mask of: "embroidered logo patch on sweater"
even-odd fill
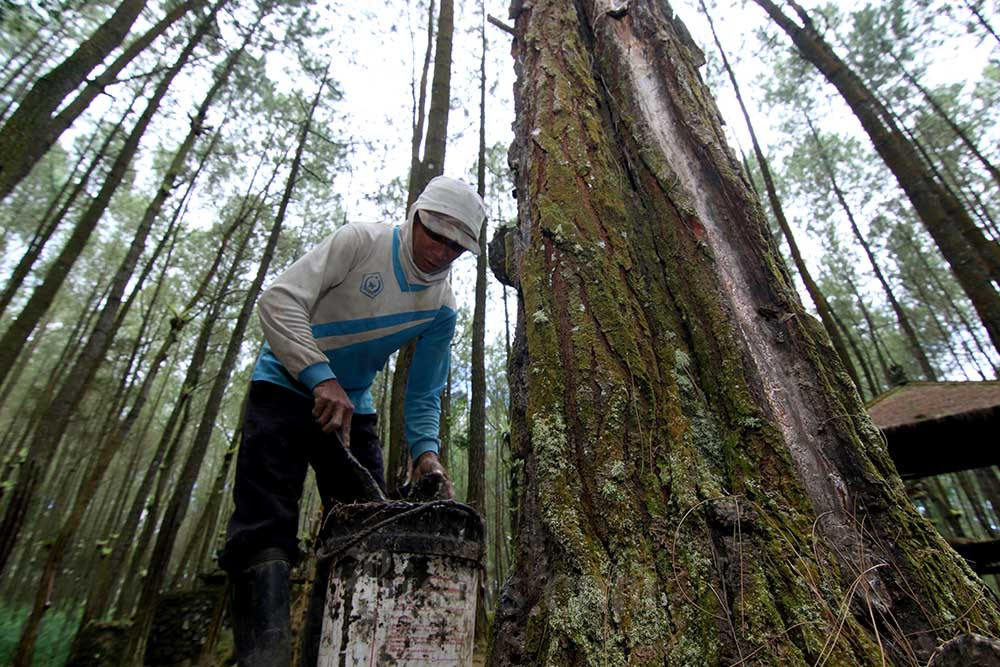
[[[362,278],[360,290],[362,294],[373,299],[382,291],[384,286],[382,277],[380,272],[375,272],[366,274]]]

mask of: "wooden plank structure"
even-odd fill
[[[944,474],[991,467],[1000,465],[1000,381],[979,382],[908,382],[897,386],[870,402],[867,407],[874,422],[884,433],[889,451],[902,478],[912,488],[918,487],[920,480]],[[982,575],[1000,573],[1000,539],[982,539],[982,535],[963,535],[953,528],[957,522],[937,526],[952,546],[967,560],[976,572]],[[981,507],[989,520],[991,537],[1000,529],[1000,509],[996,498],[991,498]],[[962,511],[954,506],[934,508],[939,516]],[[994,468],[988,472],[995,479],[998,470]]]

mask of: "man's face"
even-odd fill
[[[418,210],[413,226],[413,255],[416,266],[422,271],[429,273],[436,273],[448,268],[453,261],[465,251],[464,247],[457,243],[426,228],[420,221],[420,213]],[[439,213],[439,217],[448,218]]]

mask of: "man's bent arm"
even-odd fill
[[[336,231],[294,263],[265,290],[258,301],[258,311],[264,335],[274,354],[290,374],[310,389],[335,376],[329,366],[327,357],[319,349],[314,340],[310,318],[316,303],[323,294],[340,283],[357,260],[360,248],[360,238],[355,227],[347,225]]]
[[[404,403],[406,434],[413,462],[417,461],[422,453],[429,451],[437,453],[441,447],[438,439],[441,401],[440,396],[446,382],[450,361],[450,345],[455,330],[456,314],[453,309],[443,306],[430,327],[418,339],[409,375]]]

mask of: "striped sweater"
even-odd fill
[[[266,340],[251,378],[278,384],[311,398],[314,385],[336,377],[360,415],[375,413],[370,388],[375,376],[392,353],[411,340],[418,340],[404,399],[407,441],[414,461],[425,451],[439,451],[440,394],[448,376],[450,345],[456,322],[455,301],[448,280],[448,270],[435,274],[424,273],[412,262],[412,216],[401,228],[377,223],[352,223],[340,228],[292,265],[265,290],[257,305]]]

